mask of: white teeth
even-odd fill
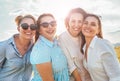
[[[80,30],[78,28],[74,28],[75,32],[76,31]]]
[[[53,31],[48,31],[48,33],[53,33]]]
[[[77,30],[79,29],[75,29],[73,30]]]
[[[54,30],[49,30],[48,33],[52,33],[53,31]]]
[[[85,30],[85,32],[90,32],[90,30]]]
[[[27,33],[25,34],[30,35],[32,33]]]

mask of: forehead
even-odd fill
[[[54,17],[49,16],[45,16],[41,18],[41,23],[44,22],[50,22],[56,19],[52,18]]]
[[[34,23],[34,20],[31,18],[26,18],[22,19],[21,23]]]
[[[83,19],[83,15],[80,13],[73,13],[70,17],[70,19]]]
[[[92,16],[87,16],[89,17],[85,18],[85,21],[94,22],[98,22],[98,19],[97,18]]]

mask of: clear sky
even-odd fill
[[[0,7],[1,13],[0,18],[0,40],[6,39],[7,38],[12,35],[12,34],[16,32],[16,28],[17,28],[14,22],[15,15],[16,16],[22,14],[28,14],[30,13],[37,17],[41,14],[44,13],[48,13],[48,12],[53,14],[56,18],[58,24],[57,33],[58,34],[59,34],[64,31],[65,31],[64,22],[64,20],[69,10],[76,7],[80,7],[84,9],[88,12],[96,14],[102,17],[101,20],[102,20],[102,24],[104,37],[114,43],[120,42],[120,37],[119,39],[120,31],[120,8],[119,3],[120,5],[120,0],[0,0]]]

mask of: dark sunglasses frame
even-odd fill
[[[31,30],[36,30],[37,29],[37,25],[36,24],[32,24],[28,25],[27,23],[22,23],[20,26],[23,28],[21,29],[27,30],[29,26]]]
[[[49,28],[48,27],[50,24],[53,28],[54,27],[57,25],[56,22],[57,21],[50,21],[52,22],[47,23],[49,22],[44,22],[39,25],[43,27],[45,28]]]

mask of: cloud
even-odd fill
[[[39,16],[41,13],[48,12],[55,14],[55,18],[56,16],[59,20],[57,21],[61,23],[60,24],[61,29],[58,30],[60,30],[59,32],[63,31],[62,30],[62,29],[64,30],[65,29],[61,27],[64,26],[64,22],[61,22],[62,21],[63,21],[65,17],[69,10],[76,7],[80,7],[91,13],[94,13],[98,15],[102,16],[103,30],[106,35],[111,36],[112,34],[112,39],[109,40],[112,40],[116,38],[118,39],[116,40],[120,40],[119,36],[120,34],[118,30],[120,30],[120,11],[119,13],[120,9],[119,3],[120,5],[120,0],[23,0],[25,1],[17,0],[0,0],[0,10],[2,11],[0,17],[4,19],[1,21],[0,27],[6,27],[1,31],[3,32],[11,28],[7,28],[10,26],[14,26],[12,25],[14,24],[8,21],[12,20],[8,18],[11,17],[15,17],[17,15],[30,13],[34,15]],[[5,23],[9,23],[9,25],[7,24]],[[115,34],[111,33],[114,32]],[[9,12],[9,16],[8,14]]]

